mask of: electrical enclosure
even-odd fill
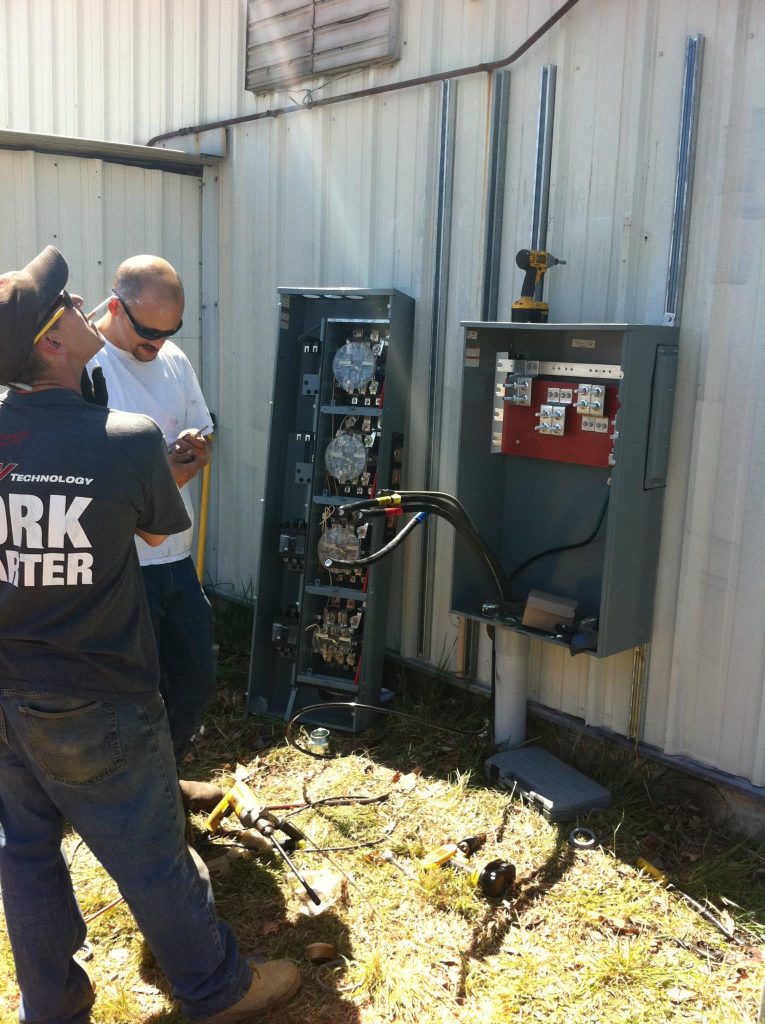
[[[377,705],[388,693],[381,688],[391,558],[365,568],[323,566],[326,559],[349,561],[375,551],[392,536],[390,522],[383,516],[368,527],[337,522],[338,506],[402,484],[412,341],[413,299],[395,290],[340,288],[280,288],[279,322],[259,570],[255,602],[248,691],[248,710],[287,719],[307,706],[340,701]],[[356,733],[367,727],[375,713],[356,709],[318,708],[302,720]]]
[[[510,585],[503,601],[482,562],[458,536],[455,544],[452,608],[460,614],[516,629],[602,657],[645,643],[650,636],[677,364],[676,328],[617,324],[466,323],[457,496],[500,561]],[[561,619],[561,608],[576,607],[573,625]]]

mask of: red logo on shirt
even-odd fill
[[[4,479],[8,475],[16,469],[18,464],[14,464],[10,463],[6,464],[0,463],[0,480]]]

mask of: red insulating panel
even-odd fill
[[[611,437],[613,426],[609,421],[609,431],[602,433],[582,430],[581,422],[583,418],[576,410],[576,389],[582,382],[563,379],[532,378],[531,406],[520,406],[505,402],[504,407],[501,453],[606,468],[613,445]],[[539,425],[538,413],[542,404],[548,404],[548,387],[574,389],[573,404],[565,407],[565,432],[563,436],[545,435],[534,429]],[[618,409],[618,385],[606,385],[604,415],[612,421]]]

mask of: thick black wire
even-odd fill
[[[396,493],[401,499],[399,507],[404,511],[431,511],[445,519],[456,529],[462,533],[464,537],[486,562],[502,599],[510,600],[510,582],[531,564],[545,557],[584,547],[593,542],[603,523],[609,503],[610,491],[607,492],[595,526],[587,538],[579,542],[549,548],[535,554],[514,568],[509,575],[505,575],[501,565],[476,528],[465,509],[455,497],[444,492],[393,490],[380,491],[380,497]],[[360,511],[367,515],[375,515],[386,512],[384,508],[374,508],[374,498],[345,505],[345,511]],[[410,523],[384,548],[370,556],[371,561],[375,561],[387,554],[402,541],[412,527]],[[342,565],[371,564],[366,558],[360,562],[338,563]]]
[[[450,523],[464,538],[485,562],[491,574],[502,601],[509,600],[509,585],[501,564],[478,531],[462,505],[457,499],[442,492],[403,492],[385,491],[384,495],[396,493],[402,496],[402,500],[399,506],[403,511],[425,511],[436,514]],[[376,516],[387,510],[383,507],[373,505],[374,499],[365,499],[342,506],[343,516],[347,517],[349,512],[358,512],[364,515]],[[335,562],[341,565],[372,564],[366,560],[356,562]],[[375,561],[384,556],[377,551],[370,558]],[[399,536],[402,540],[403,529],[394,540],[393,547],[397,546]],[[387,546],[379,552],[389,553],[392,548]]]
[[[429,491],[402,491],[392,492],[383,490],[380,494],[397,493],[402,497],[401,506],[410,509],[412,501],[421,501],[426,503],[426,507],[438,506],[440,508],[447,509],[455,516],[457,521],[452,523],[456,529],[461,530],[464,536],[473,538],[473,546],[487,562],[503,600],[509,596],[507,592],[507,578],[498,559],[476,527],[468,512],[456,497],[445,492]]]
[[[324,567],[331,571],[335,566],[346,567],[368,566],[375,563],[392,552],[419,523],[423,521],[415,516],[384,546],[366,557],[350,560],[331,558],[325,560]]]
[[[524,569],[541,558],[554,554],[576,549],[586,546],[593,542],[599,531],[604,520],[608,507],[610,495],[610,490],[607,490],[605,497],[598,519],[594,528],[586,539],[580,542],[551,548],[541,551],[527,559],[518,566],[513,569],[508,578],[508,581],[512,581]]]
[[[295,723],[306,714],[318,710],[322,710],[333,707],[340,707],[347,710],[360,709],[366,709],[391,716],[414,721],[434,729],[472,738],[477,738],[483,734],[483,729],[473,731],[463,730],[430,722],[422,718],[378,706],[356,702],[336,701],[307,706],[297,713],[288,721],[285,732],[285,738],[289,744],[301,752],[317,759],[334,759],[336,754],[324,754],[311,751],[300,745],[294,738],[293,734]]]

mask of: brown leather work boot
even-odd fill
[[[252,972],[252,980],[249,990],[242,999],[229,1008],[203,1020],[198,1024],[229,1024],[248,1019],[255,1015],[264,1013],[290,999],[299,989],[301,982],[300,974],[295,964],[288,960],[276,960],[263,964],[251,964]]]
[[[181,792],[182,802],[185,809],[193,812],[212,811],[224,797],[224,791],[217,786],[209,783],[186,780],[179,780],[179,785]]]

